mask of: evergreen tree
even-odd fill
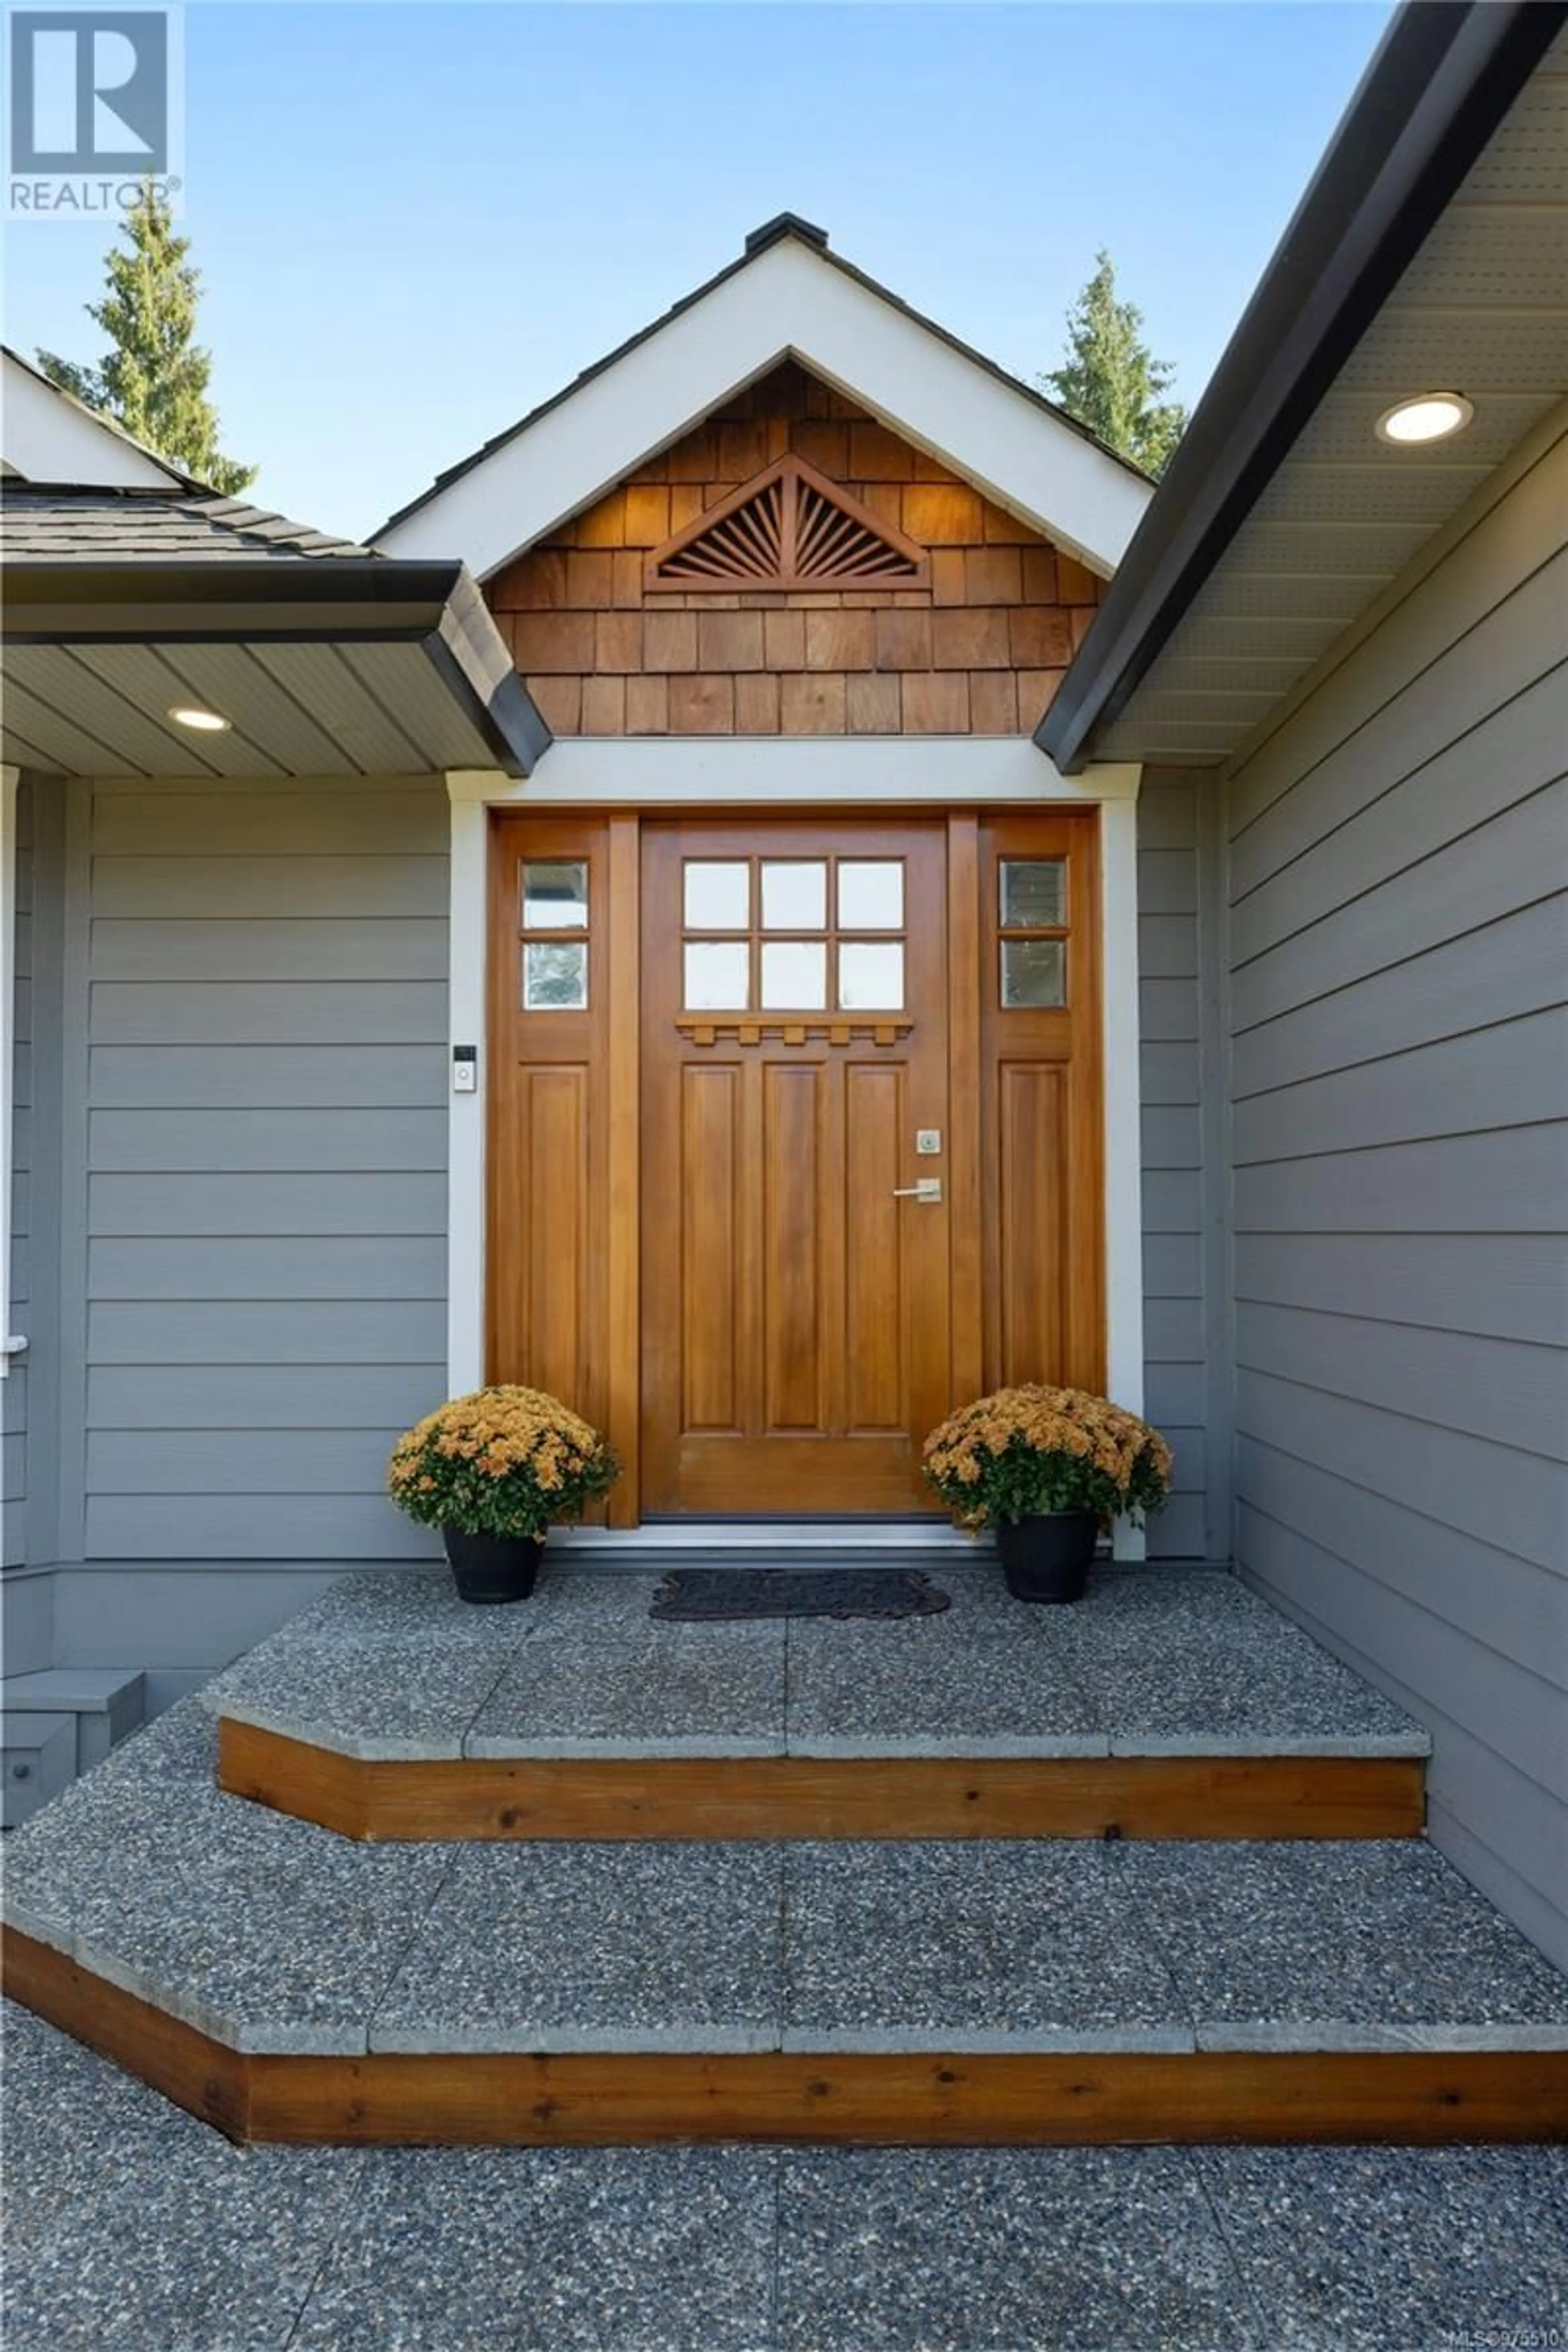
[[[1171,366],[1153,359],[1142,337],[1142,313],[1132,303],[1117,299],[1114,268],[1108,251],[1100,249],[1095,271],[1068,317],[1068,354],[1061,366],[1040,379],[1043,390],[1110,446],[1157,478],[1163,472],[1187,423],[1185,408],[1160,398],[1175,373]]]
[[[121,226],[129,249],[111,248],[106,259],[106,299],[85,307],[112,343],[97,370],[39,350],[38,363],[50,380],[96,410],[111,417],[154,453],[225,495],[237,495],[253,480],[256,470],[218,454],[218,415],[208,397],[211,354],[193,341],[201,275],[188,260],[189,240],[175,234],[167,204],[148,181]]]

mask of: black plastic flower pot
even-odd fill
[[[1059,1512],[1028,1517],[1016,1522],[999,1521],[996,1529],[997,1544],[1008,1590],[1018,1600],[1038,1603],[1070,1603],[1083,1598],[1099,1530],[1099,1518],[1093,1512]]]
[[[519,1601],[533,1592],[543,1546],[542,1539],[466,1533],[448,1526],[442,1528],[445,1549],[460,1599],[472,1603],[497,1604]]]

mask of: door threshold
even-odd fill
[[[551,1550],[564,1554],[587,1550],[628,1556],[670,1552],[718,1551],[819,1550],[829,1553],[879,1551],[935,1553],[946,1556],[969,1556],[990,1548],[984,1538],[978,1543],[948,1526],[920,1521],[748,1519],[741,1520],[664,1520],[628,1530],[585,1527],[551,1532]]]

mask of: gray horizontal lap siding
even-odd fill
[[[1172,1498],[1149,1523],[1147,1543],[1151,1557],[1222,1558],[1228,1554],[1228,1498],[1215,1454],[1223,1416],[1215,1402],[1209,1315],[1217,1281],[1208,1233],[1217,1174],[1204,1108],[1209,1073],[1217,1074],[1217,1039],[1201,981],[1203,898],[1213,887],[1202,850],[1205,814],[1198,780],[1150,772],[1139,802],[1140,1056],[1146,1411],[1173,1444],[1175,1464]]]
[[[1237,1556],[1244,1570],[1432,1726],[1431,1825],[1438,1843],[1559,1958],[1568,1958],[1568,1294],[1563,1269],[1568,1182],[1568,1033],[1563,1007],[1568,902],[1562,889],[1568,824],[1568,436],[1505,472],[1507,487],[1242,766],[1228,789],[1230,1078],[1234,1233]]]
[[[84,789],[89,863],[81,1481],[81,1556],[130,1563],[389,1560],[427,1554],[430,1542],[393,1512],[381,1489],[389,1437],[445,1391],[447,799],[438,781],[403,785],[205,785],[199,792],[115,782]]]
[[[445,1389],[447,804],[441,784],[181,784],[120,781],[51,786],[59,1033],[54,1196],[64,1236],[50,1357],[49,1560],[87,1563],[60,1591],[59,1622],[73,1658],[146,1633],[159,1670],[193,1672],[285,1613],[301,1570],[428,1555],[429,1539],[394,1514],[380,1490],[386,1442]],[[1152,779],[1140,811],[1142,1022],[1148,1406],[1176,1448],[1175,1495],[1150,1532],[1155,1556],[1222,1556],[1228,1507],[1211,1409],[1213,1153],[1199,1105],[1219,1047],[1199,979],[1204,806],[1191,781]],[[213,1580],[237,1570],[252,1598],[224,1614]],[[212,1640],[174,1622],[183,1589]]]

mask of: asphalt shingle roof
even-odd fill
[[[0,552],[7,564],[119,562],[179,562],[246,558],[368,558],[374,551],[239,500],[213,494],[157,489],[26,486],[0,484]]]

